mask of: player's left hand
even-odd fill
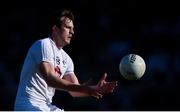
[[[112,93],[117,85],[119,84],[117,84],[118,82],[117,81],[107,82],[105,81],[107,76],[107,72],[106,74],[105,72],[97,84],[96,87],[99,92],[105,94]]]

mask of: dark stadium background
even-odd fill
[[[73,98],[65,92],[57,91],[53,101],[54,104],[66,110],[85,110],[83,111],[92,110],[139,110],[180,110],[180,94],[179,89],[180,81],[180,49],[178,44],[180,43],[180,19],[178,3],[173,1],[142,1],[128,0],[124,1],[102,0],[83,0],[35,1],[31,0],[23,1],[13,1],[7,0],[0,5],[1,9],[0,27],[1,34],[0,49],[1,53],[0,58],[0,110],[13,110],[14,101],[19,81],[20,71],[28,49],[35,40],[46,37],[48,36],[47,29],[47,20],[50,12],[59,8],[67,7],[73,11],[75,16],[75,34],[71,45],[64,48],[74,61],[76,74],[81,84],[92,77],[94,85],[98,80],[104,71],[108,73],[107,81],[117,80],[119,85],[112,94],[105,95],[103,99],[98,100],[93,98]],[[134,81],[127,81],[121,76],[118,69],[121,58],[125,55],[131,53],[138,54],[144,58],[147,68],[145,74],[140,80]]]

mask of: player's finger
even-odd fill
[[[102,98],[103,95],[97,92],[96,91],[93,95],[94,97],[98,99],[101,98]]]
[[[102,81],[106,79],[107,75],[107,73],[104,73],[101,78],[100,81]]]
[[[111,93],[115,90],[113,89],[109,92]]]
[[[106,92],[109,93],[113,92],[115,88],[117,85],[116,83],[110,83],[112,84],[108,83],[110,84],[106,85]]]
[[[112,81],[114,82],[107,82],[106,84],[109,86],[118,86],[118,82],[116,81]]]

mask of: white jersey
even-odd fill
[[[16,109],[20,110],[22,109],[41,110],[45,110],[50,111],[54,108],[56,109],[55,107],[51,105],[52,100],[52,96],[53,98],[55,92],[55,88],[49,87],[44,79],[38,69],[38,64],[39,64],[43,61],[44,61],[48,62],[54,66],[57,75],[61,78],[65,75],[69,74],[74,73],[74,67],[73,62],[67,53],[62,49],[58,49],[55,44],[54,41],[53,42],[51,38],[47,38],[36,41],[29,50],[24,63],[21,73],[20,81],[16,98],[15,105],[15,111]]]

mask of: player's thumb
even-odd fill
[[[102,81],[106,79],[107,75],[107,73],[104,73],[101,78],[100,81]]]
[[[103,84],[104,83],[107,76],[107,73],[104,73],[101,77],[97,85],[97,88],[100,88]]]

